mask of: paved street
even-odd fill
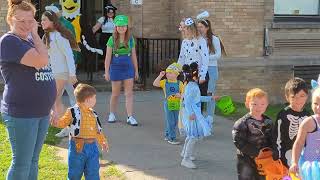
[[[163,140],[163,116],[161,104],[162,95],[162,91],[145,91],[136,92],[135,101],[135,116],[141,125],[137,127],[132,127],[126,124],[126,117],[124,105],[124,96],[121,97],[119,108],[120,112],[117,117],[120,121],[114,124],[106,123],[105,119],[107,115],[107,111],[110,92],[98,93],[96,109],[102,120],[105,133],[109,137],[110,149],[109,153],[105,154],[103,158],[116,163],[118,168],[125,172],[125,176],[129,179],[139,180],[146,179],[183,179],[185,180],[190,179],[204,180],[208,179],[213,180],[231,180],[236,179],[235,162],[235,149],[232,143],[231,132],[233,122],[229,120],[217,117],[215,125],[215,135],[208,138],[200,142],[196,148],[196,159],[195,163],[199,168],[195,170],[191,170],[180,166],[180,151],[183,145],[171,145]]]

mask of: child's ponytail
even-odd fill
[[[189,64],[191,65],[184,64],[182,68],[184,76],[184,81],[188,82],[193,81],[194,81],[194,78],[195,76],[197,80],[199,75],[198,70],[198,65],[195,61],[194,63]]]

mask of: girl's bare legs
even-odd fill
[[[133,79],[126,79],[128,80],[124,80],[124,91],[126,99],[126,108],[128,117],[132,116],[133,114]]]
[[[134,82],[133,79],[126,79],[128,80],[124,80],[124,88],[126,100],[126,108],[128,117],[127,122],[129,124],[133,126],[137,126],[138,124],[136,120],[133,116],[133,86]]]
[[[116,121],[115,113],[117,112],[118,102],[120,94],[121,86],[121,81],[111,81],[112,88],[112,92],[110,100],[110,105],[109,110],[110,108],[110,113],[108,118],[108,122],[112,123]]]

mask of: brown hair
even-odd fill
[[[96,95],[96,89],[94,87],[87,84],[78,84],[74,91],[75,99],[76,97],[77,102],[82,103],[88,98],[90,98],[95,95]]]
[[[6,19],[8,24],[10,24],[11,18],[15,15],[17,10],[30,11],[32,11],[35,16],[36,10],[36,9],[34,5],[28,2],[21,0],[8,0],[8,8],[7,15]]]
[[[206,34],[207,42],[209,48],[209,52],[212,53],[216,53],[216,51],[213,45],[212,41],[213,35],[218,37],[218,36],[214,34],[211,26],[211,22],[209,20],[203,19],[198,22],[199,23],[200,23],[205,26],[205,27],[209,29],[208,30]],[[226,56],[227,54],[225,50],[225,48],[220,38],[219,36],[219,38],[221,49],[221,53]]]
[[[49,49],[50,40],[49,35],[50,31],[51,32],[54,30],[59,31],[57,32],[61,33],[61,36],[65,38],[69,41],[71,48],[75,50],[79,50],[78,44],[77,44],[76,40],[73,35],[68,29],[61,25],[61,24],[56,14],[52,11],[45,11],[43,14],[43,16],[45,16],[52,22],[53,22],[54,29],[49,30],[45,30],[45,35],[44,33],[43,41]]]
[[[116,29],[113,34],[114,45],[114,49],[118,49],[119,48],[120,40],[120,35]],[[123,41],[125,48],[128,48],[129,45],[128,44],[130,37],[130,33],[128,25],[127,27],[127,31],[125,32],[124,43]]]
[[[303,79],[296,77],[291,79],[286,83],[285,88],[285,95],[287,99],[292,95],[294,96],[302,90],[303,91],[307,94],[308,94],[308,87],[306,83]]]
[[[256,88],[249,90],[246,95],[245,105],[248,107],[248,103],[249,105],[250,101],[254,100],[252,99],[256,97],[259,98],[264,98],[262,97],[268,98],[268,94],[266,92],[259,88]]]

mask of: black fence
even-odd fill
[[[173,61],[173,60],[177,61],[179,54],[181,44],[181,40],[180,39],[168,38],[154,38],[156,39],[148,38],[137,38],[137,46],[136,46],[138,62],[138,66],[140,75],[140,79],[139,83],[143,84],[145,87],[147,82],[146,81],[148,77],[153,74],[158,73],[157,70],[158,71],[162,64],[164,64],[169,61]]]

